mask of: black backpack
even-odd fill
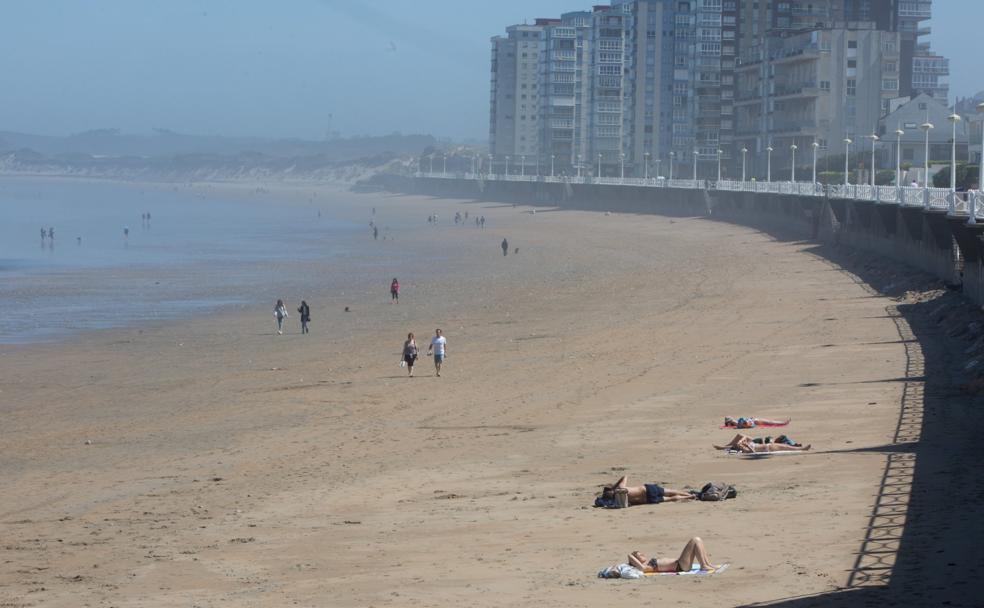
[[[721,501],[737,497],[737,490],[731,485],[721,482],[709,482],[703,486],[698,495],[699,500],[704,501]]]

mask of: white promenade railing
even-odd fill
[[[546,176],[511,174],[485,174],[442,172],[417,172],[414,177],[499,181],[587,184],[660,188],[715,190],[737,192],[787,194],[835,199],[865,201],[942,211],[955,216],[973,217],[978,220],[984,220],[984,193],[977,191],[951,193],[947,188],[928,188],[908,186],[875,186],[860,184],[839,184],[825,185],[817,183],[780,181],[764,182],[757,181],[670,179],[663,177],[642,178],[557,176]]]

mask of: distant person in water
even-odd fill
[[[665,488],[656,484],[646,484],[639,486],[627,486],[627,476],[622,476],[615,484],[604,486],[601,496],[595,499],[595,507],[615,507],[615,491],[621,489],[627,490],[628,505],[659,504],[665,502],[689,501],[697,499],[695,495],[689,491]]]
[[[508,242],[506,238],[504,238],[501,244],[501,247],[503,254],[504,257],[508,255],[508,251],[509,247]]]
[[[82,242],[82,238],[83,237],[79,236],[77,238],[77,245],[80,246],[81,246]]]
[[[309,333],[308,324],[310,321],[310,309],[308,304],[303,299],[297,311],[300,316],[301,330],[302,334]]]
[[[400,285],[396,277],[394,277],[391,283],[390,287],[391,299],[391,303],[397,303],[398,305],[399,297]]]
[[[54,229],[53,227],[49,227],[48,234],[49,239],[54,240]]]
[[[414,334],[411,331],[408,335],[403,347],[403,359],[408,369],[408,377],[413,377],[413,369],[415,362],[418,357],[418,349],[415,340]]]
[[[124,235],[125,239],[128,239],[129,232],[129,228],[125,226],[123,230]]]
[[[45,228],[42,227],[40,231],[41,233],[41,239],[42,243],[44,243],[46,239],[47,235]]]
[[[378,240],[378,232],[379,234],[378,227],[373,226],[373,234],[374,240]]]
[[[739,434],[728,443],[722,446],[714,445],[714,448],[720,450],[730,450],[739,451],[743,453],[766,453],[773,452],[806,451],[810,450],[812,446],[809,444],[805,446],[792,440],[786,436],[782,435],[774,440],[770,437],[762,438],[753,438],[744,434]]]
[[[784,421],[761,418],[749,417],[738,417],[740,418],[724,417],[724,426],[729,428],[746,429],[754,428],[758,426],[776,427],[789,425],[790,419]]]
[[[283,335],[283,324],[288,315],[285,305],[282,299],[278,299],[275,308],[274,313],[277,321],[278,335]]]
[[[442,365],[446,356],[446,346],[447,340],[443,335],[441,329],[436,329],[435,334],[428,349],[428,355],[430,355],[433,351],[434,363],[436,371],[436,376],[440,377],[441,373]]]

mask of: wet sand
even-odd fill
[[[891,304],[801,243],[778,242],[752,229],[692,219],[541,210],[533,217],[521,207],[382,195],[348,195],[353,216],[375,206],[391,228],[378,246],[439,259],[430,273],[401,277],[401,304],[390,305],[387,275],[375,290],[313,293],[312,334],[301,337],[293,314],[287,336],[276,336],[271,304],[154,327],[92,332],[60,344],[0,347],[0,402],[4,421],[0,446],[0,603],[5,606],[514,606],[570,606],[652,601],[667,606],[727,606],[825,591],[846,585],[886,464],[883,455],[848,450],[891,443],[898,418],[907,354]],[[695,534],[703,537],[715,562],[731,562],[731,570],[711,577],[663,577],[641,581],[602,581],[594,574],[635,549],[669,556]],[[657,482],[676,488],[722,479],[737,486],[739,498],[724,503],[668,504],[612,511],[589,508],[598,487],[626,473],[632,483]],[[758,459],[729,456],[710,448],[735,434],[718,428],[725,414],[793,418],[787,434],[816,448],[813,453]],[[439,379],[424,356],[413,380],[398,365],[400,344],[409,330],[425,345],[436,326],[446,331],[449,358]],[[489,228],[455,227],[451,219],[457,210],[486,215]],[[503,257],[498,245],[504,235],[520,254]],[[443,225],[430,229],[424,218],[437,211]],[[305,194],[292,190],[274,195],[299,201]],[[291,312],[299,299],[285,293]]]

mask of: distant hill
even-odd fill
[[[389,153],[398,156],[419,154],[422,150],[437,143],[435,138],[429,135],[403,135],[395,134],[386,136],[341,138],[323,141],[292,139],[270,139],[188,135],[160,129],[154,135],[135,135],[122,133],[115,129],[102,129],[61,137],[34,135],[0,130],[0,153],[31,150],[47,157],[66,156],[167,158],[190,155],[235,156],[251,153],[273,158],[292,158],[314,156],[331,161],[343,161]]]

